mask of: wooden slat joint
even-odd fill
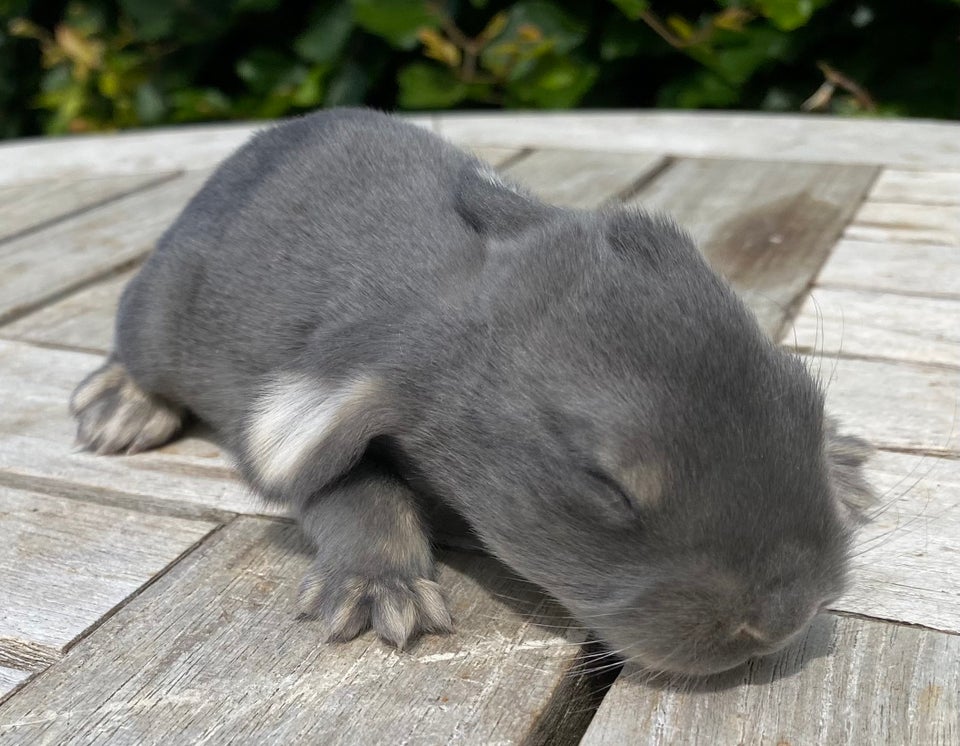
[[[33,672],[41,671],[62,657],[62,651],[55,646],[9,637],[0,637],[0,666],[22,671]]]

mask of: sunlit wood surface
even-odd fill
[[[75,452],[66,403],[71,389],[109,350],[113,315],[122,288],[162,232],[217,164],[261,125],[195,127],[143,133],[0,145],[0,674],[0,743],[58,743],[631,744],[960,744],[960,180],[960,125],[747,115],[612,112],[592,115],[432,115],[412,119],[468,148],[554,203],[587,209],[620,202],[672,213],[695,236],[708,259],[741,293],[770,335],[806,358],[828,386],[828,406],[846,427],[879,447],[869,471],[882,496],[882,509],[860,535],[853,586],[797,646],[715,679],[678,686],[631,669],[584,677],[584,637],[556,605],[485,556],[444,553],[440,579],[451,595],[457,634],[425,638],[405,653],[387,649],[368,634],[347,645],[323,646],[313,625],[294,616],[294,590],[309,560],[293,525],[239,482],[228,459],[200,431],[149,454],[108,458]]]

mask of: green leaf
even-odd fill
[[[120,9],[133,23],[139,41],[155,41],[172,37],[180,44],[189,44],[221,37],[234,23],[238,0],[193,0],[189,2],[182,0],[119,0]]]
[[[765,111],[794,111],[798,109],[800,101],[788,91],[782,88],[774,86],[767,90],[760,104],[760,108]]]
[[[405,109],[422,109],[449,108],[464,100],[467,94],[467,85],[456,79],[449,69],[425,62],[415,62],[404,67],[398,72],[399,95],[399,105]]]
[[[417,43],[417,33],[422,27],[436,28],[439,24],[439,19],[425,0],[350,0],[356,23],[365,30],[384,39],[393,46],[403,49],[413,49]]]
[[[707,70],[700,70],[692,75],[671,81],[660,90],[657,101],[658,107],[690,109],[731,106],[739,100],[739,91],[714,72]]]
[[[319,9],[313,14],[306,31],[295,39],[293,48],[300,57],[311,62],[322,63],[332,62],[340,56],[353,28],[353,8],[348,0],[340,0]]]
[[[552,41],[554,50],[561,54],[568,52],[581,44],[585,39],[589,30],[587,24],[562,10],[553,3],[542,0],[531,0],[518,3],[510,9],[508,24],[500,38],[509,38],[515,36],[519,28],[527,25],[536,27],[544,36]]]
[[[809,20],[817,8],[828,0],[754,0],[758,10],[778,28],[784,31],[790,31],[804,26]]]
[[[314,107],[322,100],[324,92],[324,80],[329,69],[328,65],[317,65],[309,69],[303,79],[291,94],[291,103],[299,107]]]
[[[122,11],[133,23],[140,38],[149,41],[154,41],[170,35],[173,30],[177,12],[177,3],[173,0],[120,0],[119,4]]]
[[[267,12],[275,10],[280,6],[282,0],[235,0],[234,11],[238,13],[249,12]]]
[[[282,83],[299,84],[306,73],[306,69],[285,54],[274,49],[259,48],[237,62],[236,69],[237,74],[247,85],[252,92],[266,95]]]
[[[75,85],[73,78],[67,65],[59,65],[42,74],[40,85],[40,90],[44,93],[50,93],[64,90]]]
[[[539,108],[570,108],[576,105],[594,83],[599,72],[597,65],[578,62],[568,57],[552,55],[540,60],[531,72],[508,86],[508,104],[514,102],[523,106],[533,106]]]
[[[166,105],[162,95],[154,84],[147,82],[137,87],[134,97],[134,103],[137,116],[143,124],[152,124],[160,122],[166,112]]]
[[[353,61],[347,61],[329,80],[323,102],[324,107],[347,106],[353,106],[362,104],[371,84],[371,75],[365,68]]]
[[[612,4],[619,8],[626,17],[632,20],[637,20],[649,8],[649,4],[648,0],[611,0]]]
[[[103,4],[90,5],[85,3],[68,3],[66,10],[66,20],[69,26],[80,31],[83,35],[88,36],[100,34],[108,26],[107,9]]]
[[[11,19],[23,15],[28,9],[31,4],[31,0],[0,0],[0,18]]]
[[[177,91],[171,94],[171,102],[174,109],[173,120],[177,122],[185,122],[227,116],[231,111],[231,102],[220,90],[208,88],[209,89],[186,89]]]
[[[722,31],[718,31],[714,39],[714,48],[712,54],[707,52],[698,53],[703,63],[733,86],[741,86],[759,69],[785,57],[791,48],[788,35],[772,28],[756,26],[737,33]]]
[[[514,81],[529,74],[534,68],[536,60],[550,53],[564,54],[579,46],[586,38],[588,30],[587,25],[550,3],[539,0],[518,3],[509,10],[507,25],[494,42],[482,51],[481,60],[483,67],[498,76]]]
[[[600,58],[605,61],[612,61],[634,56],[643,49],[644,30],[636,24],[626,23],[616,16],[611,16],[606,24],[600,40]]]

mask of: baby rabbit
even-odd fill
[[[421,632],[447,632],[452,623],[435,571],[422,499],[435,498],[463,515],[491,553],[557,598],[620,655],[659,670],[692,673],[716,672],[782,646],[802,632],[817,611],[843,591],[856,506],[870,495],[859,470],[867,450],[861,441],[837,436],[824,417],[823,395],[799,359],[773,346],[729,287],[713,273],[688,237],[670,221],[632,209],[573,211],[545,205],[440,138],[398,119],[366,110],[333,110],[298,118],[259,134],[222,165],[180,215],[123,295],[116,326],[116,347],[105,364],[79,385],[70,401],[82,445],[98,453],[134,453],[172,439],[189,413],[212,426],[250,484],[265,497],[289,505],[317,552],[298,599],[303,612],[322,619],[327,640],[349,640],[368,628],[400,648]]]

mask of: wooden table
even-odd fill
[[[6,743],[403,743],[768,744],[960,743],[960,433],[957,425],[960,360],[960,125],[721,114],[606,113],[552,115],[443,115],[413,119],[474,150],[557,204],[591,207],[616,201],[669,210],[696,235],[709,259],[741,290],[769,333],[804,356],[829,388],[829,407],[847,426],[879,446],[869,473],[883,495],[883,509],[860,536],[854,588],[790,650],[717,679],[680,688],[644,682],[634,671],[583,677],[583,638],[557,607],[486,558],[451,552],[444,556],[441,581],[450,592],[458,630],[454,636],[426,638],[407,653],[388,650],[368,635],[342,646],[320,645],[316,627],[293,616],[295,585],[309,560],[291,525],[241,485],[222,454],[199,434],[138,457],[99,458],[73,451],[67,394],[108,349],[117,295],[158,236],[217,163],[248,137],[254,126],[237,125],[7,144],[0,148],[0,689],[0,741]]]

